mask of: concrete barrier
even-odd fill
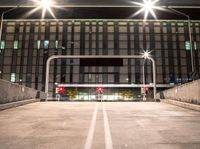
[[[27,99],[29,100],[25,100],[14,102],[4,104],[0,104],[0,111],[7,109],[16,107],[21,106],[23,105],[32,103],[40,101],[40,99]]]
[[[175,87],[171,89],[166,90],[158,93],[156,96],[156,98],[161,99],[168,99],[175,100],[183,102],[187,102],[188,103],[200,105],[200,79],[189,83],[188,83]]]
[[[3,80],[0,79],[0,104],[5,104],[9,103],[16,102],[24,100],[33,99],[39,98],[40,99],[46,98],[46,96],[44,92],[41,92],[34,89],[23,86]]]
[[[188,103],[184,102],[182,102],[174,100],[164,99],[166,100],[163,100],[161,101],[166,103],[175,105],[181,107],[193,110],[198,111],[200,112],[200,106],[198,105]]]

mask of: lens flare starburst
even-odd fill
[[[143,59],[149,59],[147,58],[152,57],[151,52],[153,51],[149,51],[148,49],[146,50],[142,50],[144,51],[140,54],[145,58]]]
[[[154,11],[155,10],[164,10],[164,9],[156,5],[159,1],[160,0],[143,0],[143,3],[135,2],[131,2],[134,4],[142,8],[140,9],[136,12],[133,14],[133,17],[138,15],[143,12],[144,12],[144,20],[145,22],[148,17],[150,13],[156,20],[157,18],[157,17]]]
[[[44,19],[45,16],[47,11],[49,12],[54,19],[56,19],[56,17],[53,11],[52,10],[53,7],[57,7],[56,6],[53,0],[33,0],[34,4],[38,7],[36,7],[33,9],[27,14],[25,15],[28,16],[32,14],[41,9],[42,9],[42,14],[41,18]]]

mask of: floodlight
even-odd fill
[[[149,59],[147,58],[151,57],[151,53],[150,55],[151,51],[145,50],[147,51],[143,51],[142,55],[144,58],[145,59]]]
[[[51,8],[53,7],[57,7],[54,2],[53,0],[33,0],[33,1],[36,5],[38,7],[36,7],[26,14],[25,16],[28,16],[34,13],[40,9],[42,9],[42,17],[40,18],[44,19],[46,12],[47,11],[49,12],[54,19],[56,19],[56,18]]]
[[[50,0],[41,0],[41,5],[43,9],[49,9],[51,7],[51,3]]]
[[[148,58],[149,57],[149,53],[147,52],[145,52],[144,55],[145,58]]]
[[[143,12],[144,12],[144,20],[145,22],[147,18],[150,13],[155,19],[157,19],[156,15],[154,11],[154,9],[160,10],[164,10],[164,9],[156,5],[157,2],[159,2],[159,0],[143,0],[143,3],[136,2],[132,2],[132,3],[137,5],[138,6],[142,8],[140,9],[135,13],[132,15],[135,16]]]

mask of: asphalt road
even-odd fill
[[[196,149],[200,149],[200,112],[198,112],[163,103],[145,102],[108,102],[104,103],[96,102],[40,102],[31,104],[11,109],[0,111],[0,149],[147,149]]]

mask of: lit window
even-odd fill
[[[11,82],[15,82],[16,80],[16,73],[11,73]]]
[[[18,42],[19,41],[15,40],[13,46],[14,49],[18,49]]]
[[[55,48],[58,49],[58,48],[59,43],[57,39],[55,42]]]
[[[5,49],[5,41],[1,41],[0,45],[0,49]]]
[[[194,49],[197,50],[198,48],[196,40],[194,43]]]
[[[191,49],[190,45],[190,41],[185,41],[185,48],[186,50],[190,50]]]
[[[48,49],[49,47],[49,40],[45,40],[44,43],[44,49]]]
[[[37,49],[40,49],[41,41],[39,40],[37,40]]]

